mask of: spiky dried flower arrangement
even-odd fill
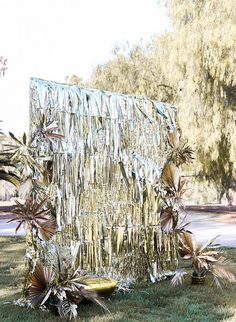
[[[167,159],[170,161],[174,162],[176,166],[180,166],[183,164],[187,164],[191,163],[194,159],[194,151],[191,146],[190,146],[185,143],[181,143],[180,138],[181,140],[181,131],[177,128],[170,132],[168,134],[168,138],[167,136],[168,142],[169,144],[172,149],[172,150],[169,154]]]
[[[43,114],[39,122],[38,126],[32,136],[34,141],[35,137],[36,138],[40,140],[40,141],[45,140],[53,144],[55,143],[55,141],[61,140],[65,137],[61,134],[57,133],[58,131],[58,127],[56,121],[51,119],[50,118],[47,114]]]
[[[71,319],[76,318],[78,314],[77,312],[78,306],[84,298],[85,299],[89,300],[102,307],[104,310],[109,311],[105,303],[104,299],[95,292],[89,289],[83,274],[78,269],[74,270],[66,263],[65,265],[58,252],[58,268],[52,267],[45,267],[42,263],[38,263],[32,276],[31,285],[29,289],[29,298],[33,307],[39,307],[45,306],[49,309],[57,308],[56,309],[60,316]],[[94,279],[97,277],[91,277]]]
[[[212,275],[217,286],[221,286],[220,280],[226,280],[230,282],[235,282],[235,276],[231,270],[230,262],[223,256],[219,250],[209,248],[218,236],[210,240],[202,246],[198,245],[195,240],[195,236],[185,228],[191,223],[186,223],[178,226],[179,212],[179,206],[183,208],[183,196],[187,189],[186,186],[186,181],[181,178],[180,173],[180,166],[185,163],[190,163],[194,159],[193,154],[193,148],[180,143],[181,133],[179,129],[175,129],[169,132],[168,137],[168,142],[172,150],[169,154],[168,160],[163,169],[162,176],[162,182],[164,186],[165,194],[164,198],[166,201],[167,206],[162,209],[160,217],[161,230],[166,233],[173,231],[177,233],[179,244],[179,253],[182,258],[186,260],[192,260],[193,273],[192,278],[192,282],[195,283],[194,278],[205,278],[206,274],[210,274]],[[187,273],[184,269],[178,269],[171,281],[171,286],[176,286],[183,283],[184,278]]]
[[[236,280],[235,275],[232,270],[232,266],[229,260],[222,256],[222,252],[218,249],[210,247],[214,241],[218,236],[211,239],[203,245],[199,245],[196,243],[194,235],[188,232],[183,232],[180,236],[179,252],[181,257],[185,260],[191,260],[193,269],[192,278],[204,278],[208,273],[212,276],[217,286],[221,288],[221,281],[235,282]],[[171,280],[171,285],[175,287],[176,286],[183,283],[184,277],[188,273],[183,269],[179,269]]]
[[[32,141],[31,139],[27,137],[26,133],[24,133],[21,139],[16,137],[13,133],[9,132],[9,136],[5,135],[3,137],[3,148],[2,155],[8,155],[8,156],[12,163],[16,166],[23,177],[29,175],[34,171],[42,172],[42,167],[35,161],[34,152],[35,149],[32,146]]]
[[[56,232],[57,227],[55,218],[51,214],[51,210],[45,207],[48,201],[47,199],[40,202],[34,202],[29,195],[26,199],[25,204],[22,204],[16,200],[17,207],[13,210],[13,218],[7,222],[17,221],[18,225],[16,229],[16,234],[20,228],[24,226],[31,231],[35,231],[36,236],[42,240],[50,240]]]
[[[186,185],[186,181],[181,178],[180,173],[180,169],[172,162],[167,162],[163,169],[162,176],[162,181],[164,185],[164,189],[166,193],[164,197],[166,199],[172,202],[172,204],[175,203],[179,204],[183,207],[182,200],[183,194],[185,193],[187,189]]]

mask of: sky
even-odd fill
[[[29,89],[30,77],[36,77],[59,82],[64,82],[67,75],[76,74],[84,79],[88,79],[93,69],[97,64],[106,62],[112,55],[112,50],[117,44],[121,45],[127,42],[131,44],[148,41],[151,37],[168,29],[169,21],[165,9],[157,7],[157,0],[0,0],[0,55],[8,59],[8,68],[4,78],[0,78],[0,118],[3,122],[0,127],[5,131],[11,131],[18,135],[28,130]]]

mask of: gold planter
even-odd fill
[[[196,274],[192,274],[192,284],[195,285],[201,285],[205,284],[205,277],[206,277],[205,275],[201,276],[199,276]]]
[[[87,276],[83,276],[85,277],[81,277],[80,282],[84,284],[84,288],[87,290],[95,292],[99,294],[106,295],[111,295],[114,291],[116,287],[117,283],[114,279],[110,278],[101,277]]]

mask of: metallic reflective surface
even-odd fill
[[[60,231],[54,240],[44,247],[45,251],[57,243],[75,255],[77,262],[81,268],[111,275],[139,278],[149,274],[155,279],[160,279],[164,271],[172,268],[176,263],[176,240],[173,234],[162,234],[159,223],[162,195],[160,176],[169,151],[167,140],[167,130],[175,127],[176,110],[173,106],[143,98],[89,89],[80,88],[76,86],[55,83],[33,78],[31,82],[30,97],[30,132],[35,133],[44,114],[54,122],[65,139],[51,143],[35,135],[33,144],[38,150],[38,156],[53,160],[52,182],[48,185],[47,192],[55,207],[58,226]]]

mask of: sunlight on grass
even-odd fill
[[[156,284],[148,285],[144,283],[138,285],[132,292],[124,294],[118,293],[112,296],[108,303],[111,314],[105,313],[101,308],[90,303],[84,303],[79,308],[79,321],[96,322],[105,322],[116,321],[121,322],[138,321],[161,322],[165,321],[182,322],[188,321],[203,322],[213,322],[218,321],[231,322],[236,321],[236,305],[235,301],[236,289],[236,285],[227,285],[222,289],[217,289],[210,280],[207,280],[207,284],[203,286],[190,285],[190,278],[188,277],[183,285],[176,288],[171,288],[169,281],[164,281]],[[8,302],[20,297],[23,279],[24,267],[25,241],[23,237],[0,237],[0,246],[1,250],[0,265],[0,311],[1,321],[8,322],[16,321],[31,322],[35,321],[40,322],[48,321],[51,322],[64,320],[52,314],[35,310],[29,311],[29,310],[14,306]],[[228,256],[236,263],[236,249],[227,249]]]

